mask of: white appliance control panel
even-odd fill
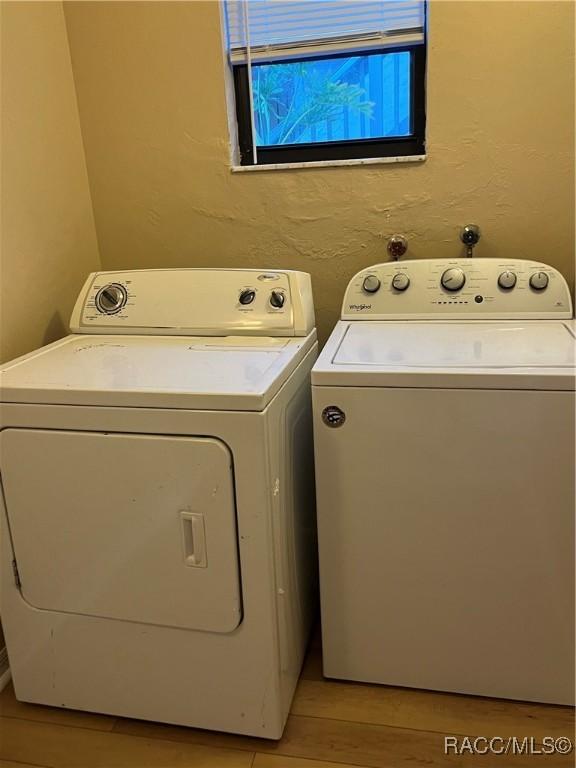
[[[159,269],[92,273],[88,278],[75,305],[70,323],[72,333],[100,333],[174,335],[202,335],[217,336],[234,334],[278,336],[306,336],[315,326],[310,275],[294,271],[226,269]]]
[[[460,319],[496,319],[504,317],[512,319],[572,318],[572,301],[566,280],[556,269],[543,263],[519,259],[470,259],[415,260],[379,264],[362,270],[353,277],[346,290],[341,315],[343,320],[368,319],[372,320],[449,318]]]

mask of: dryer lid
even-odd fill
[[[314,332],[306,337],[279,338],[263,337],[100,336],[73,335],[10,363],[0,370],[1,402],[27,403],[260,411],[266,406],[313,345],[316,336]]]
[[[387,368],[437,368],[441,369],[466,368],[573,368],[575,363],[575,339],[563,323],[549,322],[476,322],[463,323],[429,322],[376,322],[350,325],[332,361],[337,364],[381,366]]]

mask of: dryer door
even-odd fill
[[[8,516],[24,599],[36,608],[190,629],[229,632],[241,621],[241,596],[233,480],[232,457],[226,445],[217,439],[207,438],[73,432],[7,428],[1,435],[1,466]]]

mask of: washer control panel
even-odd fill
[[[77,301],[70,323],[71,331],[81,333],[135,333],[166,335],[225,335],[232,334],[293,336],[306,335],[315,327],[310,276],[306,273],[293,271],[224,269],[160,269],[123,272],[99,272],[90,275]]]
[[[570,292],[565,279],[556,269],[543,263],[519,259],[474,259],[416,260],[379,264],[360,271],[350,281],[345,294],[341,317],[345,320],[363,319],[378,320],[402,317],[403,319],[448,318],[462,319],[491,318],[529,319],[550,318],[566,319],[572,317],[572,304]]]

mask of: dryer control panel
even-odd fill
[[[94,273],[89,276],[76,303],[70,323],[72,333],[99,333],[220,336],[224,335],[305,336],[314,329],[314,315],[310,274],[294,271],[225,269],[160,269]]]
[[[562,319],[572,318],[572,301],[566,280],[555,268],[539,262],[517,259],[469,259],[416,260],[379,264],[362,270],[353,277],[346,290],[341,314],[342,320],[439,319],[545,319],[549,318]]]

